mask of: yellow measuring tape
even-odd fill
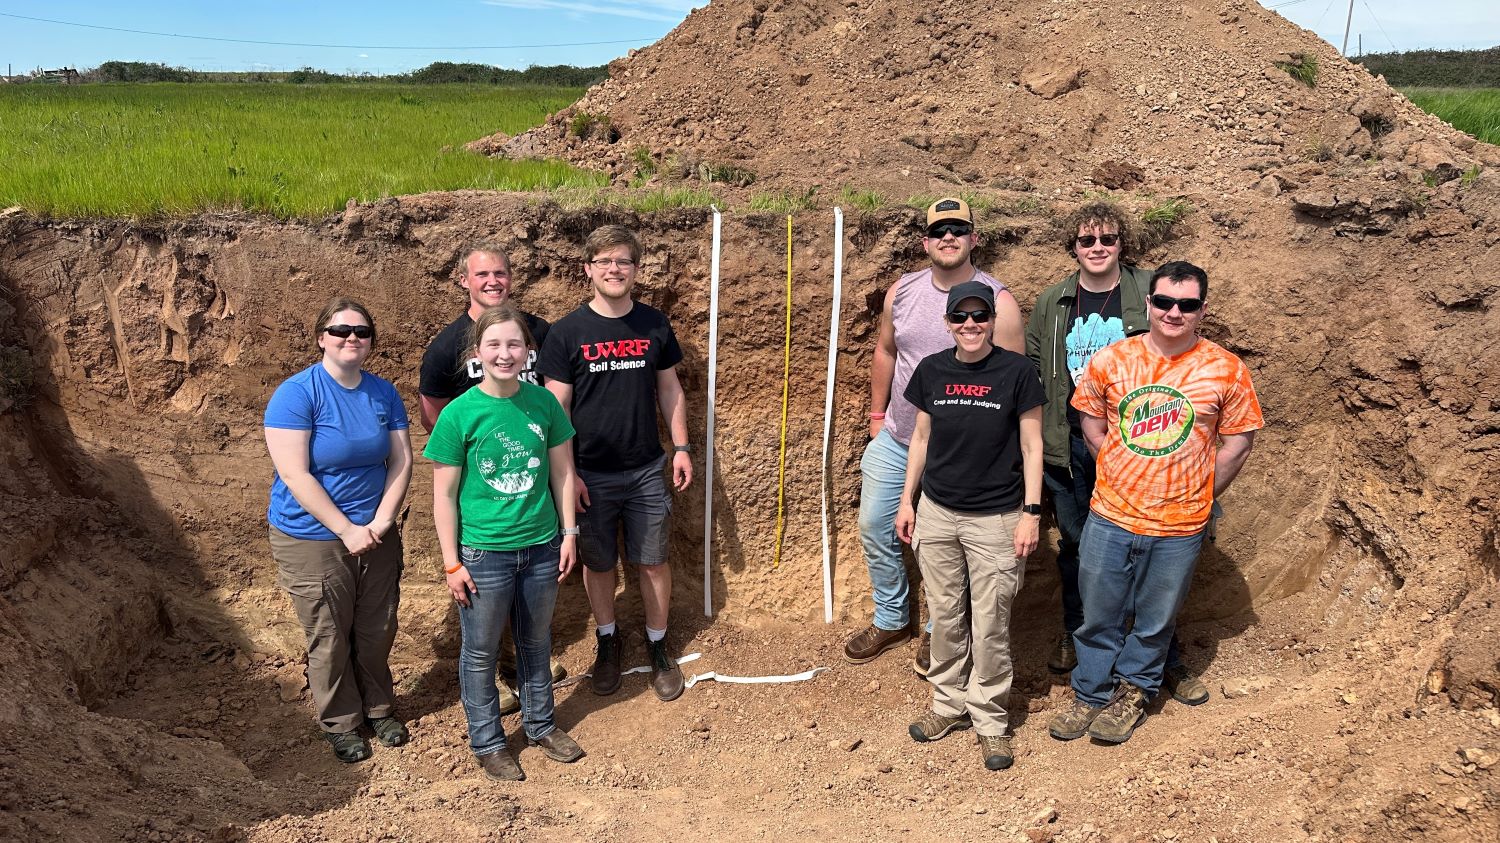
[[[787,215],[787,226],[785,304],[785,334],[782,403],[781,410],[777,518],[773,569],[779,568],[784,534],[785,486],[790,364],[791,355],[792,295],[792,215]]]

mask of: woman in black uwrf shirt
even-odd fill
[[[970,280],[949,290],[945,319],[957,346],[922,359],[915,369],[904,396],[920,410],[909,449],[905,485],[896,522],[898,536],[912,545],[921,568],[933,628],[928,679],[933,686],[933,709],[909,727],[909,734],[920,743],[937,740],[956,730],[974,727],[986,769],[1010,768],[1013,760],[1005,706],[1012,681],[1009,630],[1011,605],[1022,584],[1025,557],[1037,546],[1043,470],[1041,412],[1045,397],[1034,366],[1025,356],[992,345],[993,293],[987,286]],[[919,509],[913,506],[919,482],[922,494]]]

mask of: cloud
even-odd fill
[[[367,54],[362,53],[357,55],[358,58],[369,58],[369,54]]]
[[[541,10],[551,10],[569,13],[569,17],[578,18],[593,15],[604,15],[678,24],[691,9],[705,4],[694,0],[638,0],[634,3],[623,0],[600,0],[596,3],[585,0],[482,0],[485,5],[536,11]]]

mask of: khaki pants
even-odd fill
[[[969,715],[979,736],[1007,735],[1008,721],[1006,706],[1013,676],[1009,629],[1011,605],[1022,584],[1025,562],[1014,555],[1013,539],[1020,512],[979,515],[954,511],[923,497],[919,505],[912,544],[921,569],[932,624],[931,663],[927,676],[934,689],[933,711],[948,718]]]
[[[357,729],[366,716],[373,718],[389,716],[394,712],[394,690],[388,659],[396,635],[403,553],[399,528],[390,530],[377,547],[360,557],[348,554],[342,542],[291,538],[272,526],[270,533],[271,552],[278,565],[278,582],[289,594],[308,641],[307,677],[322,730],[339,734]]]

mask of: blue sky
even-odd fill
[[[703,0],[425,0],[419,3],[372,0],[271,1],[238,3],[176,0],[126,2],[94,0],[0,0],[0,61],[19,73],[38,66],[91,67],[110,59],[160,62],[206,70],[292,69],[307,65],[335,72],[396,73],[441,61],[475,61],[519,69],[532,64],[598,65],[663,36]],[[1355,0],[1350,52],[1362,32],[1366,51],[1500,46],[1500,16],[1494,0]],[[1337,45],[1342,36],[1347,0],[1262,0],[1268,6]],[[276,46],[113,31],[23,19],[38,18],[107,27],[227,39],[315,44],[325,46]],[[474,48],[481,49],[383,49],[379,47]]]

